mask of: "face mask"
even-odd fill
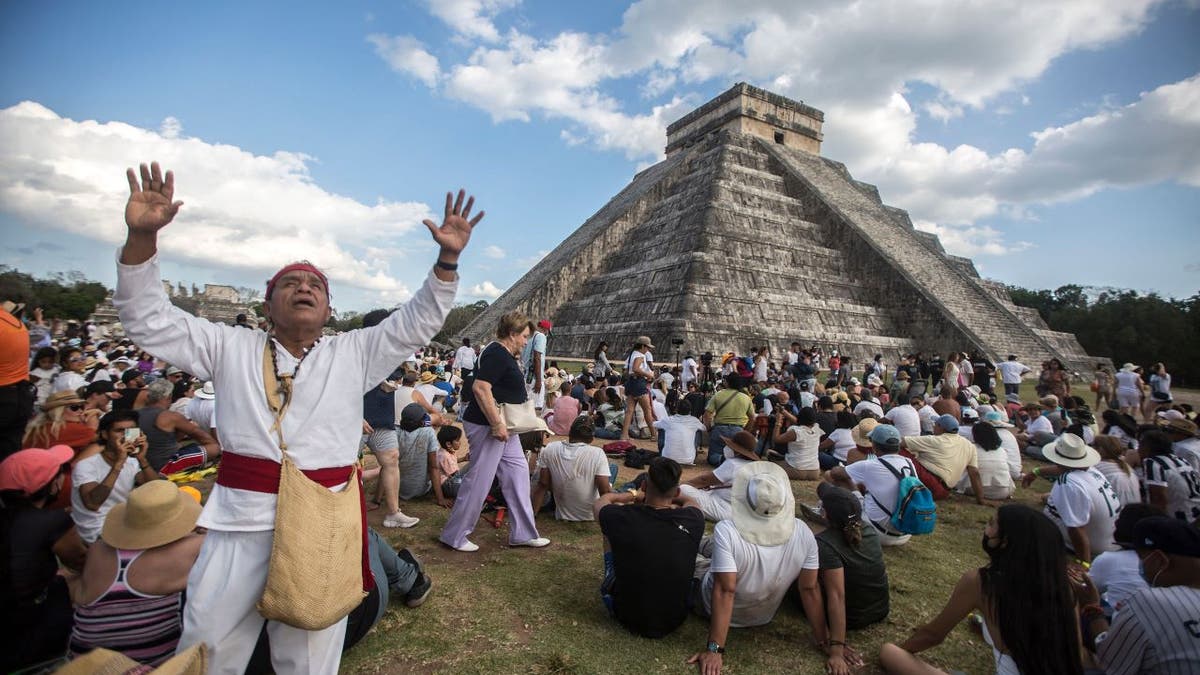
[[[981,546],[985,553],[987,553],[990,557],[994,557],[997,552],[1002,548],[1000,545],[992,546],[988,536],[985,532],[981,539]]]

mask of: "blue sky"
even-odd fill
[[[825,155],[844,162],[857,178],[878,184],[885,202],[908,209],[918,227],[939,233],[949,251],[971,256],[985,276],[1033,288],[1075,283],[1128,287],[1182,297],[1200,290],[1200,8],[1195,1],[1113,0],[964,7],[956,2],[797,3],[788,1],[645,0],[631,4],[502,0],[445,0],[435,3],[170,3],[142,13],[98,2],[0,4],[0,262],[38,274],[75,269],[109,284],[114,280],[113,251],[123,232],[124,166],[157,158],[175,169],[184,210],[163,236],[163,274],[174,280],[260,286],[276,267],[303,256],[331,270],[337,308],[361,310],[401,300],[419,285],[434,253],[420,219],[438,210],[444,191],[465,185],[488,213],[463,261],[461,301],[494,298],[622,188],[636,171],[661,159],[664,126],[740,79],[800,99],[827,112]]]

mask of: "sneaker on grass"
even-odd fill
[[[432,579],[426,574],[422,573],[409,592],[405,595],[404,602],[407,607],[414,608],[419,606],[424,603],[431,591],[432,587]]]
[[[419,518],[409,516],[404,514],[400,511],[387,515],[384,519],[382,525],[386,528],[410,528],[416,525],[420,522]]]

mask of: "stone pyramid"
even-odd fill
[[[589,356],[602,339],[610,343],[610,356],[622,354],[639,334],[651,336],[660,362],[674,360],[676,349],[718,353],[768,344],[777,356],[793,341],[838,350],[860,361],[880,352],[890,364],[903,354],[977,350],[996,360],[1015,352],[1031,368],[1054,355],[1081,373],[1095,365],[1072,335],[1050,331],[1034,311],[1013,306],[1002,284],[980,279],[971,260],[946,254],[935,235],[915,230],[905,211],[883,204],[875,187],[855,180],[841,163],[820,157],[822,111],[741,82],[668,127],[667,159],[645,170],[476,318],[463,335],[488,340],[500,315],[515,310],[554,322],[550,356]]]

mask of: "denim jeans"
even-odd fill
[[[725,459],[724,451],[725,447],[724,436],[732,436],[738,432],[744,430],[742,426],[727,424],[717,424],[712,427],[709,435],[708,464],[715,467],[720,465]]]

